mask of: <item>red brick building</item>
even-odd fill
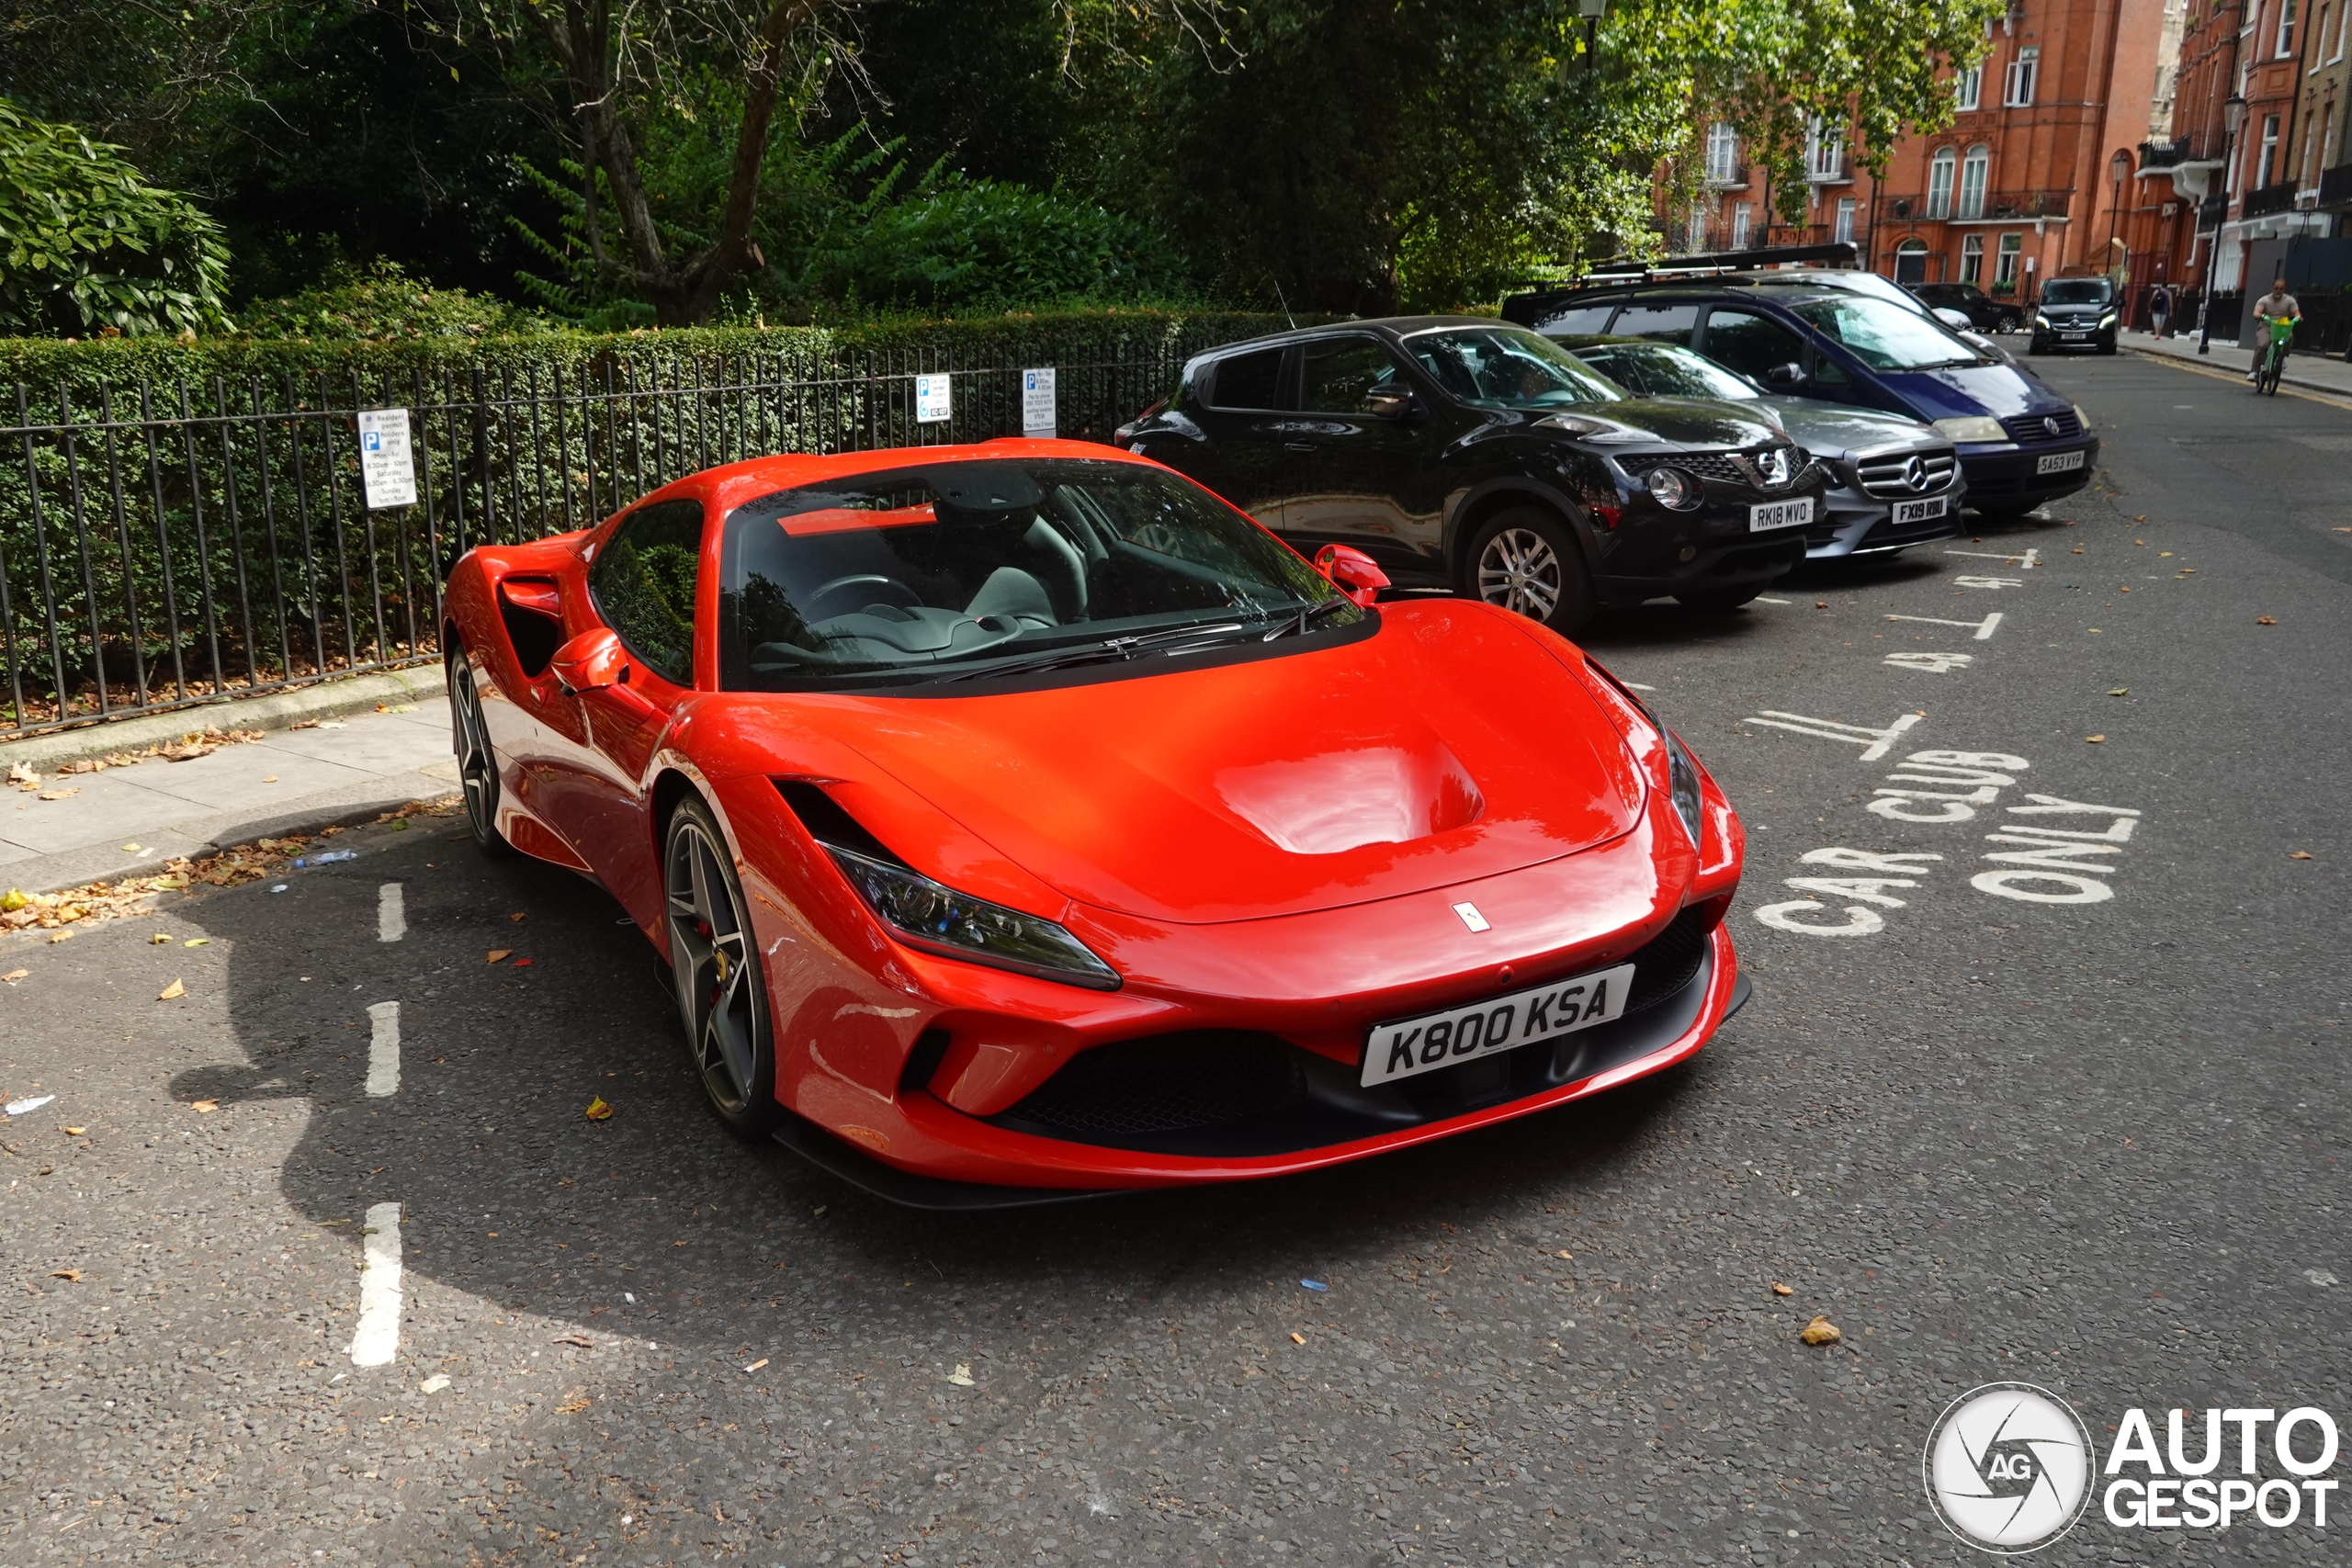
[[[1805,217],[1793,228],[1769,218],[1772,201],[1762,171],[1749,169],[1728,125],[1710,125],[1703,134],[1703,195],[1692,211],[1669,225],[1668,243],[1691,251],[1850,239],[1873,270],[1906,282],[1968,282],[2025,301],[2049,276],[2109,270],[2121,255],[2121,214],[2111,164],[2118,151],[2132,156],[2150,133],[2151,107],[2158,90],[2166,0],[2013,0],[2007,17],[1991,28],[1991,51],[1982,65],[1961,76],[1954,123],[1932,135],[1906,135],[1893,150],[1883,178],[1856,169],[1843,132],[1818,132],[1808,148]],[[2129,177],[2120,186],[2121,208],[2135,206],[2142,194]]]

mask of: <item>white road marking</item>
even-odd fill
[[[363,1237],[363,1261],[359,1317],[349,1349],[351,1360],[361,1368],[386,1365],[396,1359],[401,1311],[401,1207],[397,1201],[374,1204],[367,1210]]]
[[[371,1005],[368,1010],[371,1023],[369,1066],[365,1084],[366,1093],[372,1097],[388,1097],[397,1093],[401,1082],[399,1002],[388,1001]]]
[[[397,881],[380,885],[379,905],[379,940],[383,942],[394,942],[403,939],[405,928],[403,885]]]
[[[1631,689],[1646,692],[1653,692],[1657,689],[1654,686],[1637,682],[1626,682],[1623,683]]]
[[[1956,669],[1963,669],[1972,664],[1973,655],[1929,651],[1900,651],[1886,655],[1881,662],[1893,667],[1917,669],[1928,672],[1948,672]]]
[[[1900,716],[1883,729],[1855,726],[1778,710],[1765,710],[1761,715],[1751,716],[1744,722],[1772,727],[1821,739],[1864,745],[1859,760],[1865,761],[1875,761],[1886,754],[1896,738],[1921,720],[1917,713]]]
[[[2023,586],[2023,579],[1963,574],[1955,576],[1951,581],[1957,585],[1968,588],[1996,590]]]
[[[1987,615],[1980,622],[1971,622],[1891,614],[1884,616],[1889,622],[1904,621],[1969,628],[1974,632],[1974,640],[1990,640],[2003,618],[2003,613],[1996,612]]]
[[[2026,569],[2032,569],[2041,565],[2038,548],[2030,547],[2020,554],[2008,554],[1947,549],[1944,553],[1957,557],[1995,559]]]
[[[1784,606],[1789,604],[1792,602],[1783,599],[1763,596],[1759,595],[1753,603]]]

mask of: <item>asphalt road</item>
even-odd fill
[[[2344,1212],[2345,661],[2352,648],[2352,411],[2130,357],[2050,367],[2102,428],[2105,473],[2069,505],[1883,569],[1814,574],[1730,616],[1657,607],[1609,618],[1589,639],[1711,764],[1750,825],[1747,879],[1733,919],[1756,1000],[1686,1068],[1572,1109],[1311,1179],[960,1219],[892,1211],[774,1150],[730,1144],[702,1110],[648,955],[599,894],[549,868],[481,860],[447,823],[350,836],[361,858],[7,953],[0,1089],[57,1099],[0,1130],[0,1562],[1168,1563],[1848,1564],[1974,1562],[1924,1503],[1918,1447],[1939,1410],[1975,1384],[2024,1380],[2073,1404],[2104,1455],[2127,1411],[2217,1408],[2319,1406],[2352,1422],[2352,1252]],[[2041,1562],[2340,1562],[2329,1528],[2123,1529],[2098,1504]],[[401,1204],[397,1359],[355,1366],[365,1228],[371,1205]],[[398,1089],[367,1091],[382,1002],[398,1003]],[[384,884],[400,884],[405,931],[382,941]],[[1844,1331],[1834,1347],[1800,1342],[1815,1314]]]

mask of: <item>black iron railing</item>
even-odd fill
[[[14,385],[0,399],[0,738],[435,660],[441,585],[458,555],[482,542],[514,542],[589,525],[651,489],[701,468],[765,454],[949,444],[1023,433],[1020,363],[966,364],[945,352],[758,354],[623,360],[610,355],[424,372],[76,388]],[[1063,436],[1100,440],[1172,387],[1184,356],[1204,345],[1170,335],[1090,363],[1025,362],[1057,370],[1057,426]],[[362,502],[356,412],[392,406],[409,411],[418,498],[416,505],[372,512]],[[947,378],[951,417],[918,420],[917,378]]]

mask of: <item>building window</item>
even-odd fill
[[[1737,152],[1737,138],[1734,128],[1729,123],[1718,121],[1711,126],[1707,134],[1705,152],[1705,178],[1712,184],[1729,185],[1735,182]]]
[[[1951,216],[1954,179],[1957,159],[1954,150],[1948,147],[1939,150],[1934,154],[1930,165],[1927,216],[1932,219],[1942,219]]]
[[[2025,46],[2018,50],[2017,57],[2007,69],[2004,104],[2007,107],[2029,107],[2034,103],[2039,51],[2038,46]]]
[[[1704,208],[1694,204],[1690,216],[1687,228],[1687,250],[1693,254],[1703,254],[1708,250],[1710,227],[1707,213]]]
[[[2258,176],[2255,183],[2255,188],[2259,189],[2272,185],[2277,167],[2280,118],[2278,114],[2265,116],[2259,153]]]
[[[2332,8],[2331,5],[2322,5],[2317,13],[2314,25],[2310,36],[2318,44],[2312,51],[2313,64],[2306,73],[2315,73],[2322,65],[2321,52],[2326,45],[2328,38],[2328,26]]]
[[[1971,285],[1981,285],[1984,255],[1984,237],[1980,234],[1971,234],[1963,237],[1961,269],[1961,282]]]
[[[2275,40],[2274,58],[2285,59],[2291,57],[2295,25],[2297,17],[2297,0],[2281,0]]]
[[[1990,155],[1989,147],[1980,144],[1969,149],[1962,163],[1958,211],[1962,219],[1976,219],[1984,216]]]
[[[2007,233],[2000,236],[1997,248],[1995,278],[1996,284],[2007,284],[2014,286],[2017,280],[2021,251],[2021,233]]]
[[[1926,282],[1927,246],[1924,242],[1910,238],[1900,243],[1896,248],[1894,282],[1906,286]]]
[[[1809,179],[1815,181],[1838,180],[1843,174],[1843,139],[1840,131],[1826,129],[1819,117],[1814,117],[1808,123],[1806,157]]]
[[[1840,197],[1837,206],[1834,234],[1835,242],[1850,243],[1854,241],[1858,202],[1854,197]]]
[[[1983,74],[1983,68],[1981,64],[1959,73],[1955,96],[1955,108],[1962,111],[1972,111],[1980,108]]]
[[[2346,3],[2340,12],[2335,41],[2327,57],[2330,62],[2341,60],[2345,52],[2346,29],[2352,28],[2352,3]]]
[[[1749,246],[1752,220],[1752,203],[1742,201],[1735,204],[1733,210],[1731,249],[1743,250]]]

